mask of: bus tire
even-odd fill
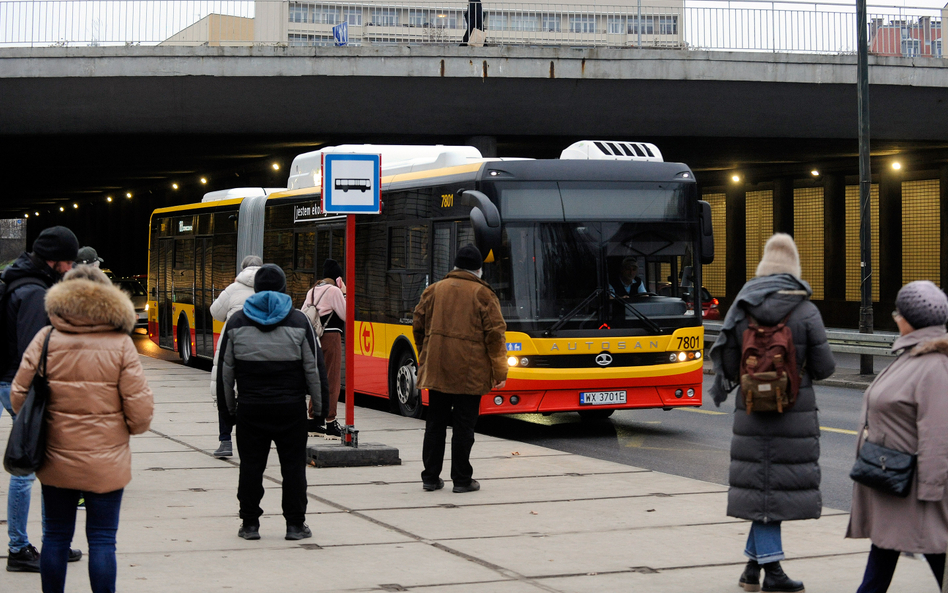
[[[400,415],[413,418],[418,418],[422,416],[423,408],[420,390],[417,386],[417,365],[413,353],[403,348],[396,358],[396,364],[391,368],[390,385],[389,393],[393,411],[397,411]]]
[[[578,412],[582,421],[587,422],[605,420],[612,416],[615,410],[610,409],[606,410],[583,410]]]
[[[182,363],[186,366],[193,366],[194,359],[191,348],[190,331],[189,325],[186,319],[182,318],[178,324],[178,350]]]

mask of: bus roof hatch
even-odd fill
[[[559,159],[588,160],[618,160],[664,162],[660,151],[654,144],[641,142],[615,141],[599,141],[587,140],[574,143],[562,151]]]

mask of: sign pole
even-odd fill
[[[857,0],[857,42],[858,46],[857,67],[857,90],[859,166],[860,211],[861,297],[859,328],[860,333],[873,333],[872,280],[871,239],[871,198],[870,135],[868,57],[868,26],[866,0]],[[869,355],[860,355],[860,374],[873,374],[873,357]]]
[[[346,415],[346,429],[344,435],[344,445],[358,447],[354,429],[354,343],[356,338],[355,321],[355,214],[348,214],[346,225],[346,288],[346,313],[345,336],[346,360],[345,371],[346,385],[345,389]]]

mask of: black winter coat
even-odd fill
[[[808,299],[809,286],[800,281],[799,290],[776,290],[766,295],[758,306],[740,302],[742,294],[766,284],[767,276],[750,280],[739,294],[728,316],[742,317],[732,329],[722,332],[713,348],[723,347],[714,370],[733,382],[739,382],[741,339],[749,319],[733,310],[742,305],[761,325],[774,326],[789,314],[788,325],[792,333],[797,355],[798,369],[802,370],[800,389],[794,407],[785,413],[771,412],[747,412],[738,388],[734,416],[727,514],[734,517],[763,522],[819,518],[822,510],[819,459],[820,452],[818,410],[812,381],[827,378],[835,371],[835,361],[827,341],[825,330],[819,311]]]
[[[27,253],[22,253],[14,263],[4,269],[0,277],[5,283],[9,284],[18,279],[28,277],[37,279],[38,283],[28,283],[20,285],[8,296],[6,309],[1,313],[5,316],[4,323],[6,336],[3,345],[6,349],[6,368],[0,370],[0,382],[11,382],[16,374],[23,354],[35,335],[44,327],[49,324],[44,302],[46,292],[56,281],[51,270],[44,261]]]

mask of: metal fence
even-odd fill
[[[838,54],[850,54],[856,51],[857,24],[854,5],[829,3],[809,4],[759,1],[723,2],[708,0],[662,1],[661,5],[598,5],[451,0],[416,0],[341,2],[259,0],[209,1],[179,0],[0,0],[0,47],[20,46],[227,45],[336,45],[332,27],[346,22],[349,45],[456,45],[465,42],[469,19],[485,32],[484,45],[561,46]],[[942,58],[942,10],[933,8],[876,7],[869,10],[870,52],[877,55]],[[471,45],[482,43],[476,36]]]

